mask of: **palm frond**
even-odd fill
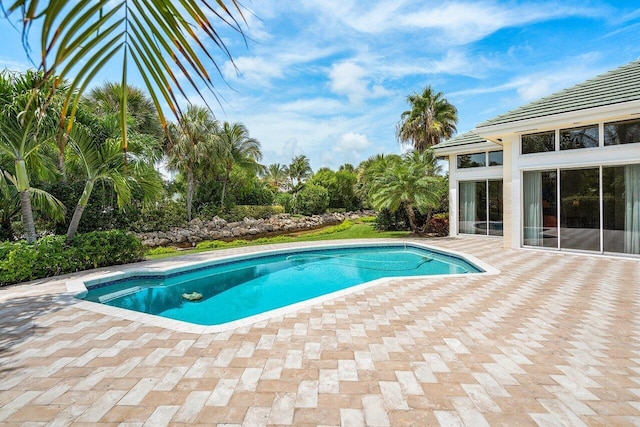
[[[214,51],[222,52],[225,58],[233,61],[219,29],[230,28],[244,38],[241,22],[244,22],[243,11],[238,0],[176,0],[78,0],[71,2],[60,0],[41,2],[37,0],[0,0],[2,6],[8,17],[15,13],[21,16],[24,48],[29,51],[28,41],[37,21],[41,24],[38,65],[47,77],[56,75],[55,86],[61,85],[65,79],[69,79],[69,87],[61,113],[62,117],[71,117],[67,122],[70,131],[82,94],[96,75],[110,62],[120,61],[123,65],[120,111],[123,118],[126,114],[127,96],[126,84],[128,76],[127,66],[129,59],[142,77],[157,110],[163,129],[168,125],[161,106],[166,103],[178,120],[182,115],[178,102],[180,95],[186,100],[186,88],[190,87],[198,93],[206,105],[207,92],[217,98],[213,80],[208,70],[212,66],[222,75]],[[123,119],[120,124],[123,137],[123,147],[127,146],[126,123]],[[208,47],[212,41],[214,48]]]

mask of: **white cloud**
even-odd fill
[[[308,0],[303,3],[308,7],[326,15],[333,20],[338,20],[352,29],[365,34],[378,34],[398,31],[411,32],[418,30],[433,30],[427,33],[421,32],[420,37],[438,41],[444,45],[461,45],[479,40],[503,28],[515,27],[525,24],[572,16],[602,17],[602,10],[571,4],[563,4],[556,2],[525,2],[521,4],[508,3],[500,4],[495,0],[479,1],[452,1],[439,3],[380,0],[376,2],[368,1],[343,1],[340,8],[323,0]]]
[[[270,80],[274,78],[281,78],[283,74],[281,67],[276,62],[267,60],[259,57],[239,57],[234,60],[234,64],[228,61],[223,65],[222,71],[225,78],[229,80],[235,80],[240,78],[254,85],[265,85],[269,84]]]
[[[342,135],[337,144],[333,147],[334,151],[339,152],[347,152],[355,150],[363,150],[367,148],[371,145],[366,135],[354,132],[349,132]]]
[[[379,84],[371,84],[368,78],[366,69],[352,61],[346,61],[339,63],[334,63],[331,67],[329,74],[331,90],[336,94],[348,97],[349,101],[353,103],[361,103],[364,99],[383,97],[391,93]]]

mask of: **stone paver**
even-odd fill
[[[309,425],[378,426],[403,425],[570,425],[640,425],[640,260],[535,251],[503,249],[499,239],[473,238],[426,240],[432,246],[468,253],[501,270],[500,275],[476,275],[422,279],[397,279],[298,311],[230,331],[208,334],[179,331],[81,308],[66,292],[66,277],[0,289],[0,425],[67,425],[71,424],[148,425],[190,424],[254,426]],[[257,250],[246,248],[225,253],[241,253]],[[178,259],[163,262],[178,264]]]

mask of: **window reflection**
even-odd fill
[[[483,151],[482,153],[476,153],[461,155],[457,155],[457,166],[460,170],[461,168],[484,167],[486,164],[486,155]]]
[[[565,150],[597,147],[599,144],[599,138],[598,125],[571,129],[565,129],[560,131],[560,150]]]
[[[522,147],[522,154],[526,154],[542,152],[546,152],[555,151],[555,131],[549,131],[551,132],[546,132],[534,134],[522,135],[521,139]]]
[[[490,166],[496,166],[503,165],[503,151],[494,151],[488,153],[489,165]]]
[[[604,125],[604,145],[606,146],[640,142],[640,120],[631,120],[627,121],[612,123],[608,123]]]

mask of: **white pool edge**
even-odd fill
[[[66,281],[67,292],[75,294],[88,291],[85,283],[92,285],[130,277],[142,274],[153,274],[172,273],[234,260],[271,255],[292,251],[374,246],[401,245],[429,250],[444,254],[457,256],[484,271],[479,273],[428,275],[424,276],[401,276],[380,278],[310,299],[223,324],[207,326],[168,318],[74,298],[76,307],[114,317],[181,332],[204,334],[220,333],[246,327],[297,312],[303,309],[330,301],[396,280],[432,280],[440,278],[470,278],[489,275],[498,275],[501,271],[471,255],[454,250],[444,249],[414,241],[383,240],[383,241],[335,243],[314,245],[288,246],[281,248],[258,250],[249,253],[225,255],[206,260],[186,261],[179,266],[135,267],[111,272],[95,277]]]

